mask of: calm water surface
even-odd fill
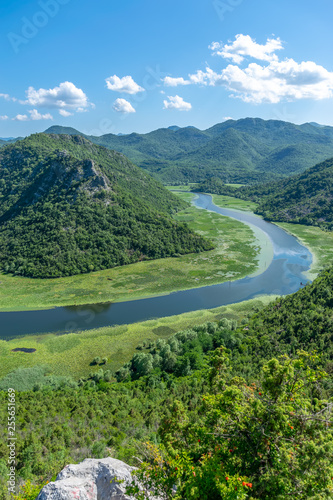
[[[229,216],[259,228],[271,242],[274,252],[273,259],[265,271],[259,275],[225,283],[188,290],[176,292],[163,296],[126,302],[63,307],[39,311],[11,312],[0,312],[0,338],[5,339],[23,335],[49,332],[66,333],[73,331],[90,329],[113,325],[129,324],[150,319],[180,314],[196,310],[213,308],[250,299],[263,294],[287,295],[296,292],[307,280],[303,273],[309,269],[312,261],[312,256],[308,249],[300,244],[295,237],[290,235],[280,228],[253,215],[235,210],[220,208],[213,204],[211,196],[199,194],[194,202],[195,206]]]

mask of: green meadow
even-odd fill
[[[309,279],[313,280],[322,269],[333,263],[333,232],[323,230],[318,227],[289,223],[281,223],[275,222],[275,224],[279,226],[294,236],[304,245],[309,249],[313,256],[313,261],[310,270],[306,273]],[[256,207],[256,203],[249,201],[242,200],[226,196],[216,195],[212,195],[214,202],[217,206],[253,212]]]
[[[220,283],[225,281],[238,279],[255,272],[258,261],[258,243],[252,230],[241,222],[190,206],[175,216],[177,220],[184,221],[197,232],[213,241],[216,248],[211,251],[170,258],[148,261],[87,274],[55,279],[33,279],[2,274],[0,276],[0,311],[10,311],[49,308],[58,306],[108,302],[117,302],[164,294],[179,290]],[[178,193],[182,198],[190,201],[194,196],[189,193]]]
[[[9,340],[8,341],[0,340],[0,355],[1,377],[3,377],[17,368],[28,368],[36,366],[47,366],[49,372],[55,375],[71,376],[76,379],[98,370],[98,367],[89,365],[96,356],[109,358],[107,364],[102,366],[104,370],[110,370],[114,372],[130,359],[138,346],[160,338],[166,338],[174,333],[208,321],[217,321],[223,318],[241,320],[256,310],[260,309],[276,297],[261,297],[240,303],[208,310],[201,310],[174,316],[127,325],[108,327],[81,332],[62,335],[49,334],[43,335],[32,335]],[[36,349],[34,353],[12,352],[16,348],[25,348]]]

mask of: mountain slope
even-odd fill
[[[218,177],[211,178],[195,187],[196,191],[227,195],[253,201],[259,204],[255,212],[261,214],[267,220],[298,223],[310,225],[317,225],[333,231],[333,158],[314,166],[302,173],[278,181],[237,188],[225,185]]]
[[[175,223],[170,214],[182,207],[183,203],[171,194],[145,172],[134,165],[123,155],[95,145],[81,136],[36,134],[0,150],[0,266],[7,272],[36,277],[55,277],[87,272],[135,262],[139,260],[159,258],[177,254],[210,249],[212,245],[191,231],[186,225]]]
[[[172,127],[158,130],[145,134],[114,135],[108,134],[97,137],[86,137],[93,142],[123,153],[132,161],[149,172],[156,178],[166,183],[201,182],[214,176],[224,181],[245,183],[272,180],[300,172],[321,161],[333,156],[333,127],[321,127],[308,123],[299,125],[277,120],[264,120],[257,118],[247,118],[239,120],[229,120],[202,131],[193,127],[178,128]],[[73,129],[53,126],[45,133],[62,133],[67,131],[71,134],[78,133]]]
[[[259,191],[253,193],[251,198],[257,197],[259,204],[257,211],[267,219],[272,220],[290,222],[298,222],[303,224],[318,225],[329,229],[333,229],[333,158],[311,168],[303,173],[278,182],[264,188],[266,191],[266,195]]]

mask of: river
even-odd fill
[[[128,324],[155,318],[165,317],[202,309],[209,309],[254,298],[263,294],[285,295],[293,293],[306,283],[307,279],[304,274],[310,267],[312,260],[312,256],[308,249],[299,243],[297,239],[279,227],[249,213],[217,207],[213,202],[210,195],[198,194],[194,202],[195,206],[237,219],[247,224],[254,229],[256,234],[262,234],[260,239],[273,248],[273,252],[262,273],[237,280],[214,285],[176,292],[162,296],[117,303],[93,304],[82,306],[72,306],[55,308],[48,310],[13,312],[0,312],[0,319],[1,329],[0,338],[6,339],[29,334],[52,333],[66,333],[114,325]]]

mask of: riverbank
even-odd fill
[[[258,276],[266,269],[273,258],[274,253],[272,244],[269,238],[259,229],[255,226],[251,224],[251,228],[257,241],[258,254],[257,257],[257,270],[250,276]],[[212,197],[214,204],[222,208],[227,208],[250,213],[252,216],[262,218],[255,214],[254,211],[256,207],[256,203],[226,196],[213,194]]]
[[[324,231],[317,227],[297,224],[285,223],[274,223],[294,236],[298,238],[300,242],[306,246],[311,252],[313,256],[313,261],[310,270],[304,274],[309,280],[313,281],[321,270],[333,263],[333,232]]]
[[[317,227],[299,224],[274,222],[273,223],[298,239],[303,245],[309,249],[313,257],[310,269],[304,273],[309,280],[313,281],[320,271],[333,262],[333,232],[325,231]],[[218,195],[212,195],[213,201],[216,205],[222,208],[228,208],[250,212],[254,216],[261,217],[255,214],[256,203],[226,196]]]
[[[200,310],[169,317],[121,326],[107,327],[63,335],[48,334],[40,335],[33,335],[17,338],[6,341],[0,339],[0,356],[1,378],[18,368],[30,368],[36,366],[46,365],[54,375],[72,376],[76,379],[87,375],[92,371],[97,371],[96,367],[89,366],[96,356],[109,358],[107,364],[102,366],[104,370],[110,370],[114,372],[130,359],[135,352],[138,345],[159,338],[167,338],[174,333],[208,321],[218,321],[223,318],[234,319],[240,322],[255,311],[262,308],[276,297],[272,296],[265,296],[251,300],[207,310]],[[36,349],[33,353],[13,352],[16,348]]]
[[[176,220],[185,221],[194,230],[212,240],[216,248],[212,251],[171,258],[140,262],[135,264],[87,274],[49,280],[31,279],[0,274],[0,311],[17,311],[47,309],[54,307],[111,302],[119,302],[167,294],[176,291],[200,287],[242,278],[256,271],[259,251],[255,249],[256,239],[251,229],[240,222],[218,214],[201,210],[191,206],[176,215]],[[187,193],[178,193],[183,198],[190,202],[194,195]]]

